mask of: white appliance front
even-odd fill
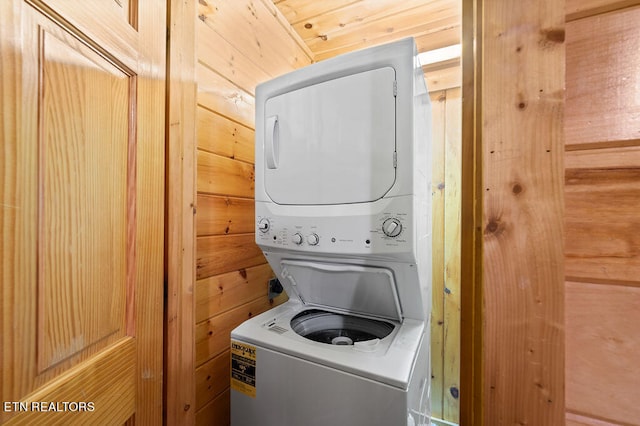
[[[310,311],[308,306],[293,300],[245,322],[232,332],[232,380],[231,407],[233,425],[282,426],[286,425],[333,426],[351,426],[428,425],[429,377],[429,333],[425,333],[425,323],[406,319],[403,323],[391,322],[393,330],[388,336],[351,345],[327,344],[311,340],[297,334],[290,325],[293,318]]]
[[[382,198],[392,186],[395,180],[395,94],[395,70],[389,66],[314,84],[269,98],[265,105],[265,128],[264,143],[267,162],[264,175],[266,191],[273,202],[286,205],[335,204],[369,202]]]

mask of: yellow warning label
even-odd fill
[[[256,394],[256,347],[245,343],[235,341],[231,341],[231,388],[242,393],[255,398]]]

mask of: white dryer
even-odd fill
[[[233,426],[371,426],[429,425],[429,323],[431,304],[430,103],[413,38],[322,61],[260,85],[256,91],[256,240],[289,296],[289,301],[242,324],[231,333],[231,421]]]

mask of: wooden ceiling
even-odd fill
[[[427,51],[460,43],[461,31],[461,0],[273,0],[275,4],[297,33],[313,53],[315,62],[343,53],[389,42],[411,36],[415,38],[419,52]],[[450,86],[457,82],[442,80],[459,79],[459,60],[425,67],[428,84]],[[457,77],[450,75],[453,68]]]
[[[278,0],[273,1],[315,55],[316,60],[322,60],[338,54],[411,36],[415,37],[420,52],[459,43],[461,23],[460,0]]]

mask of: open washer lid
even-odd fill
[[[363,314],[383,318],[402,321],[402,313],[395,281],[392,272],[385,268],[354,265],[322,263],[310,261],[281,260],[283,278],[288,281],[293,292],[289,297],[298,297],[304,304],[308,304],[338,309],[353,313]]]

